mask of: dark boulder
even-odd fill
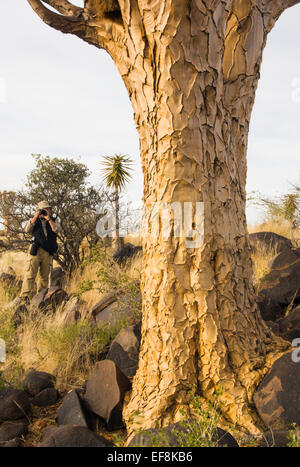
[[[261,317],[266,321],[275,321],[283,316],[284,312],[284,307],[280,305],[273,300],[269,297],[265,295],[260,295],[257,297],[256,302],[260,311]]]
[[[1,425],[0,426],[0,442],[6,442],[11,440],[15,438],[18,438],[27,434],[28,430],[28,422],[25,420],[21,421],[18,421],[14,423],[10,423],[6,422]]]
[[[257,251],[266,250],[273,250],[278,253],[284,250],[288,249],[292,249],[293,246],[291,241],[287,238],[283,236],[277,234],[273,232],[257,232],[249,234],[249,238],[252,249]]]
[[[106,358],[113,361],[128,378],[132,378],[135,374],[137,370],[138,365],[139,355],[141,336],[141,323],[125,328],[123,328],[112,342],[111,346]]]
[[[26,392],[28,392],[31,396],[35,396],[43,390],[47,388],[54,388],[55,378],[54,376],[50,374],[45,372],[32,370],[27,374],[23,383],[23,386]]]
[[[280,335],[280,327],[278,323],[279,322],[270,321],[266,321],[266,324],[273,333],[278,336]]]
[[[64,425],[47,431],[46,435],[39,447],[112,447],[114,443],[112,443],[101,436],[97,435],[85,427],[73,425]]]
[[[17,327],[21,325],[28,314],[28,309],[23,300],[18,297],[17,297],[15,301],[13,302],[17,305],[14,306],[14,311],[12,319],[13,322],[15,327]]]
[[[47,290],[47,292],[44,298],[44,306],[47,307],[51,306],[54,311],[55,311],[57,307],[63,303],[67,298],[68,297],[66,292],[62,289],[60,287],[54,286]]]
[[[54,286],[49,289],[44,289],[37,294],[31,301],[31,305],[35,308],[41,309],[48,308],[52,308],[53,311],[55,311],[57,307],[67,300],[67,294],[64,290],[59,287]]]
[[[91,376],[86,383],[86,390],[84,398],[87,408],[106,421],[108,429],[111,430],[118,429],[124,426],[124,423],[122,419],[122,408],[125,394],[130,388],[130,383],[128,379],[116,365],[112,360],[104,360],[97,363]]]
[[[273,430],[284,430],[294,423],[300,426],[300,363],[295,361],[295,355],[296,351],[286,354],[279,358],[273,365],[270,371],[264,378],[254,394],[254,401],[259,414],[266,426]]]
[[[121,320],[124,315],[124,310],[121,310],[118,302],[115,302],[108,306],[97,315],[95,319],[96,323],[113,324],[114,324]]]
[[[82,403],[79,390],[75,389],[70,391],[64,398],[62,403],[58,410],[57,415],[57,421],[58,425],[73,425],[82,426],[88,428],[92,428],[91,423],[90,416],[85,409]]]
[[[97,315],[101,312],[106,308],[118,300],[115,294],[110,294],[104,297],[104,298],[94,305],[94,306],[91,313],[93,318],[96,319]]]
[[[81,318],[81,314],[80,310],[82,305],[82,303],[79,297],[74,296],[69,299],[66,303],[63,309],[62,315],[64,324],[69,324],[76,323]]]
[[[34,396],[31,401],[33,405],[41,407],[46,407],[54,405],[58,401],[59,397],[59,395],[58,391],[54,388],[48,388],[44,389],[39,393]]]
[[[61,267],[54,267],[51,274],[51,286],[56,287],[63,288],[65,284],[66,280],[66,274]]]
[[[39,309],[43,309],[45,307],[44,300],[45,297],[47,293],[48,289],[43,289],[36,295],[32,298],[31,303],[32,307]]]
[[[278,324],[280,336],[287,340],[291,342],[294,340],[292,339],[300,338],[300,305],[293,310],[290,311],[287,316],[279,320],[276,324]]]
[[[140,246],[135,246],[131,243],[127,243],[117,251],[113,256],[113,260],[118,263],[121,264],[125,263],[128,259],[133,257],[135,256],[142,251],[142,247]]]
[[[28,396],[25,391],[13,389],[4,389],[0,391],[0,421],[7,421],[16,420],[20,419],[29,414],[30,410],[30,401]]]
[[[12,274],[3,272],[3,273],[0,274],[0,282],[3,284],[7,286],[13,285],[14,284],[16,280],[16,276]]]
[[[272,320],[271,314],[277,318],[280,313],[279,308],[282,310],[280,318],[284,315],[286,307],[293,301],[296,305],[300,300],[300,259],[294,251],[285,250],[275,257],[271,264],[271,272],[265,276],[261,285],[259,293],[259,302],[264,304],[262,314],[263,318],[267,320]],[[276,307],[276,311],[271,311]]]
[[[136,434],[131,440],[128,446],[131,447],[175,447],[180,446],[185,437],[185,432],[188,437],[194,425],[197,426],[197,422],[190,419],[188,423],[178,422],[163,428],[152,428]],[[203,434],[203,439],[198,440],[198,447],[210,446],[213,447],[239,447],[237,442],[230,433],[227,432],[220,428],[216,427],[211,434],[210,439],[207,434]],[[187,438],[187,444],[189,439]]]

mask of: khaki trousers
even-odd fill
[[[34,293],[34,286],[37,274],[39,271],[37,290],[37,294],[43,289],[48,287],[48,283],[51,261],[51,255],[47,252],[41,248],[39,248],[36,256],[31,256],[28,251],[28,257],[25,274],[22,286],[21,296],[27,296],[31,297]]]

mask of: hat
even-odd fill
[[[44,209],[49,208],[51,207],[49,203],[46,201],[43,201],[39,202],[38,206],[38,210],[40,210]]]

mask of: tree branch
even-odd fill
[[[300,3],[300,0],[259,0],[258,3],[263,12],[267,14],[272,14],[272,15],[275,20],[278,19],[281,14],[287,9]]]
[[[77,16],[63,16],[48,9],[44,5],[40,0],[27,0],[30,5],[33,9],[44,22],[50,26],[65,33],[77,33],[81,28],[83,29],[85,25],[83,20],[78,18]],[[55,3],[58,9],[63,10],[62,3],[57,0],[48,0],[47,4],[54,6]],[[60,7],[57,6],[61,3]]]
[[[73,16],[77,17],[82,13],[84,9],[80,7],[76,6],[72,4],[67,0],[41,0],[45,3],[46,3],[54,8],[60,13],[63,15],[68,16]]]
[[[67,11],[67,15],[59,14],[50,10],[39,0],[26,0],[32,8],[43,21],[45,23],[51,27],[64,33],[68,33],[76,35],[85,41],[99,48],[105,48],[105,41],[110,39],[109,35],[106,30],[105,26],[97,25],[98,27],[89,24],[89,14],[85,9],[76,7],[66,0],[43,0],[47,3],[55,8],[60,12]]]

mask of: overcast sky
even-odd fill
[[[81,158],[82,162],[86,163],[92,172],[91,182],[96,183],[100,181],[100,155],[123,153],[130,155],[136,162],[134,179],[127,189],[129,199],[137,203],[142,197],[142,176],[139,159],[139,145],[130,102],[125,88],[116,68],[107,53],[97,49],[70,35],[64,35],[46,26],[34,13],[25,0],[0,0],[0,190],[21,188],[27,173],[33,168],[32,153],[54,156]],[[300,141],[300,37],[299,33],[300,5],[287,11],[280,19],[270,35],[264,58],[261,76],[250,132],[248,155],[248,192],[258,190],[269,196],[283,193],[289,190],[290,184],[299,181]],[[258,208],[250,207],[247,213],[249,222],[254,223],[262,217]]]

